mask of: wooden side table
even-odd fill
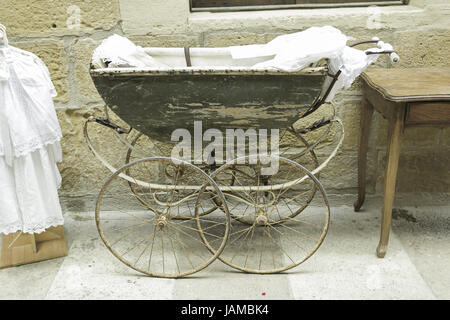
[[[401,143],[404,129],[413,126],[432,126],[441,127],[450,126],[450,68],[440,68],[382,69],[372,69],[362,73],[363,85],[363,99],[361,119],[361,128],[358,167],[358,199],[354,205],[355,211],[359,211],[365,199],[366,159],[368,148],[368,139],[373,110],[380,112],[389,123],[387,161],[385,170],[384,193],[384,200],[382,212],[381,233],[379,244],[377,248],[377,256],[381,258],[385,256],[388,244],[391,222]]]

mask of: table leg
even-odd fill
[[[377,256],[382,259],[386,254],[391,226],[392,213],[392,209],[394,201],[398,165],[400,153],[400,145],[404,128],[404,116],[405,112],[404,108],[399,107],[398,110],[389,121],[388,147],[386,168],[385,172],[384,193],[384,201],[382,213],[381,230],[380,241],[377,250]]]
[[[363,204],[365,199],[366,179],[366,163],[367,159],[368,143],[370,127],[371,122],[374,108],[366,99],[363,99],[361,114],[360,127],[360,140],[359,144],[358,167],[358,200],[354,204],[354,209],[357,213]]]

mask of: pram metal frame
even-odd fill
[[[96,213],[97,228],[106,245],[117,258],[134,269],[152,276],[176,278],[202,270],[216,258],[234,268],[250,273],[274,273],[291,269],[309,258],[321,245],[328,229],[330,209],[325,190],[317,178],[320,172],[336,155],[342,145],[345,133],[342,121],[337,117],[333,105],[333,116],[328,119],[322,119],[300,129],[294,129],[293,123],[312,114],[324,104],[339,78],[341,71],[333,75],[329,73],[327,67],[313,67],[289,75],[277,70],[251,70],[239,68],[218,68],[212,69],[191,67],[167,70],[99,69],[90,71],[95,84],[107,105],[130,126],[127,130],[112,122],[105,105],[106,118],[89,117],[84,126],[84,133],[89,149],[113,174],[104,185],[97,200]],[[155,215],[150,220],[155,227],[153,240],[158,227],[161,231],[172,225],[176,233],[181,223],[194,222],[203,244],[212,254],[212,260],[205,259],[197,267],[190,261],[192,267],[182,272],[172,243],[173,253],[178,271],[170,273],[164,271],[164,240],[161,241],[163,272],[157,271],[145,270],[125,258],[114,249],[104,231],[102,216],[106,210],[102,208],[111,183],[115,179],[126,181],[133,197]],[[163,141],[174,128],[182,127],[195,119],[205,121],[207,128],[283,128],[304,145],[302,151],[293,155],[295,161],[276,155],[257,154],[244,157],[248,164],[237,170],[240,158],[230,160],[218,168],[215,163],[206,164],[202,167],[178,159],[163,157],[146,157],[146,152],[137,147],[139,139],[143,136]],[[321,214],[319,233],[312,248],[305,250],[304,256],[292,258],[278,242],[285,238],[283,234],[295,229],[288,223],[309,215],[301,214],[310,204],[317,190],[323,200],[324,209]],[[276,262],[273,254],[273,266],[263,266],[262,258],[264,250],[260,253],[259,266],[248,267],[250,244],[244,261],[233,261],[238,253],[231,254],[225,243],[229,242],[232,248],[237,241],[240,249],[246,241],[253,243],[248,228],[252,233],[270,234],[270,230],[281,239],[277,240],[272,236],[267,240],[283,251],[285,262]],[[89,134],[89,126],[93,122],[113,130],[116,138],[128,148],[125,165],[120,168],[113,167],[96,149]],[[326,159],[319,163],[313,149],[327,137],[333,125],[339,133],[338,142]],[[215,216],[217,211],[225,215],[226,223],[213,222],[226,227],[219,237],[223,245],[213,246],[214,240],[208,239],[212,234],[207,232],[211,227],[204,228],[200,225],[210,217]],[[263,157],[276,159],[293,171],[277,173],[280,178],[266,177],[260,174]],[[156,177],[145,175],[137,176],[134,168],[148,162],[160,165],[164,161],[163,180],[157,181]],[[286,214],[278,212],[278,219],[271,216],[282,202],[291,201],[301,194],[305,194],[304,203],[292,211]],[[226,108],[244,109],[247,105],[247,98],[250,102],[249,106],[259,110],[267,120],[259,119],[257,114],[242,115],[238,113],[238,119],[249,117],[248,121],[231,121],[236,114],[230,114]],[[196,184],[190,177],[184,176],[180,166],[194,168],[198,177],[210,177],[202,184]],[[185,216],[175,213],[171,209],[188,205],[193,200],[195,204],[195,215]],[[175,93],[183,97],[176,99],[166,91],[160,92],[165,85],[174,88],[177,81],[186,86],[185,90]],[[313,143],[306,141],[303,135],[323,127],[329,128]],[[315,161],[315,167],[309,170],[297,162],[300,157],[309,153]],[[274,91],[267,93],[253,87],[248,94],[241,90],[244,85],[253,85],[248,79]],[[395,50],[380,50],[376,52],[366,50],[366,54],[389,54],[392,61],[399,61]],[[242,231],[233,231],[229,226],[230,217],[247,227]],[[199,100],[200,92],[193,89],[199,83],[211,91]],[[327,76],[331,78],[329,85],[318,90],[313,88]],[[255,213],[240,215],[238,208],[243,206],[252,207]],[[378,38],[352,45],[378,43],[380,49],[385,45]],[[307,109],[302,113],[294,103],[302,96],[301,104]],[[298,191],[298,187],[306,183],[310,185],[307,193]],[[303,95],[295,95],[296,84],[302,84]],[[138,133],[131,142],[125,137],[135,129]],[[200,212],[201,200],[207,202],[207,209]],[[196,111],[202,113],[199,119],[191,115]],[[227,91],[237,93],[237,97],[230,97]],[[284,233],[275,228],[279,225],[284,226]],[[178,119],[179,115],[190,115],[186,119]],[[138,101],[143,95],[153,98]],[[266,98],[255,102],[260,94]],[[233,203],[233,208],[227,209],[227,203]],[[233,178],[220,178],[224,173]],[[174,184],[166,183],[171,179],[176,179]],[[171,107],[163,112],[162,105]],[[281,100],[275,95],[287,95]],[[134,161],[131,156],[142,155]],[[130,108],[118,107],[122,103]],[[217,90],[221,86],[225,87],[223,91]],[[153,109],[146,108],[148,102]],[[310,96],[316,91],[315,99]],[[257,162],[251,162],[253,156]],[[182,243],[180,249],[186,249]],[[137,90],[130,90],[135,85]],[[309,224],[314,226],[317,221]]]

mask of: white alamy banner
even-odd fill
[[[279,129],[270,129],[270,135],[268,129],[226,129],[225,132],[218,129],[210,128],[203,132],[203,126],[201,121],[195,121],[193,134],[187,129],[180,128],[173,131],[170,141],[177,142],[173,149],[171,154],[172,158],[182,160],[196,164],[206,163],[210,165],[220,165],[238,158],[237,164],[245,164],[246,159],[251,164],[261,164],[261,174],[266,175],[273,175],[277,173],[279,168],[278,160],[279,150]]]

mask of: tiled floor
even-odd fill
[[[219,261],[215,262],[203,271],[183,279],[160,279],[143,276],[121,263],[106,249],[97,232],[92,212],[68,212],[65,216],[65,227],[69,251],[68,257],[18,267],[0,270],[0,299],[450,299],[450,207],[395,208],[391,237],[388,252],[384,259],[377,258],[375,254],[380,228],[380,209],[374,205],[367,204],[367,209],[356,214],[350,206],[335,207],[332,211],[332,217],[328,233],[323,244],[311,258],[296,268],[283,274],[263,275],[245,274],[234,270]]]

